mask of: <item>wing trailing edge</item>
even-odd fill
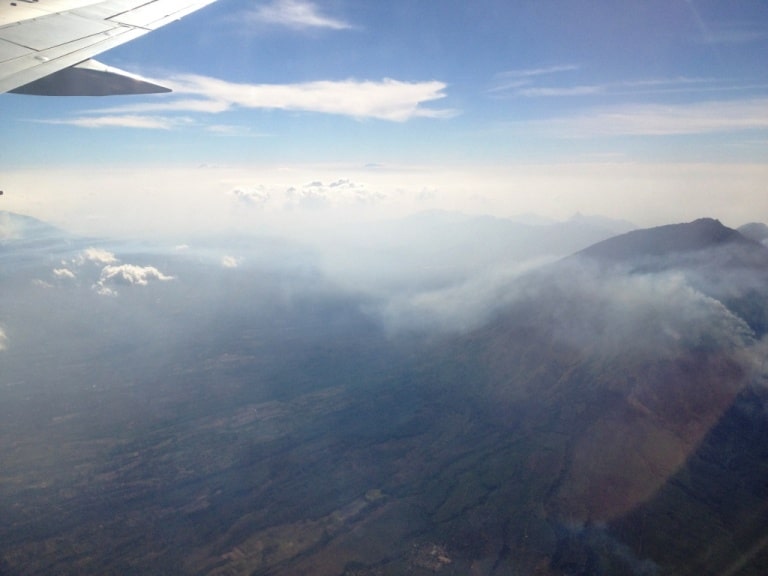
[[[92,58],[75,66],[64,69],[9,91],[18,94],[53,96],[97,96],[165,93],[171,90],[141,77],[116,68],[105,65]]]
[[[0,4],[0,93],[9,92],[43,95],[87,95],[142,94],[164,92],[168,89],[136,76],[96,63],[90,59],[104,52],[166,25],[215,1],[208,0],[18,0]]]

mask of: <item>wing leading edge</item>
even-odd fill
[[[93,56],[134,39],[178,19],[211,3],[216,0],[17,0],[0,6],[0,93],[5,92],[42,95],[88,95],[141,94],[170,91],[168,89],[131,74],[96,62]]]

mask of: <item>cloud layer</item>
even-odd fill
[[[343,178],[326,183],[320,180],[311,181],[299,187],[291,186],[287,188],[269,188],[262,185],[251,187],[237,187],[232,190],[231,195],[238,204],[253,208],[268,209],[289,210],[297,208],[313,210],[334,207],[359,207],[376,205],[386,200],[388,195],[371,189],[366,184]]]

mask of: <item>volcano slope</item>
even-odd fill
[[[449,344],[438,368],[429,367],[421,377],[433,380],[435,395],[446,390],[477,411],[488,426],[508,430],[498,438],[505,447],[485,456],[453,484],[456,495],[473,487],[494,485],[477,507],[461,508],[452,525],[464,542],[485,533],[506,535],[495,544],[497,572],[508,558],[511,573],[577,574],[632,573],[687,574],[759,574],[766,559],[768,467],[764,343],[768,297],[768,250],[710,218],[690,223],[636,231],[600,243],[519,282],[514,303],[490,324]],[[442,518],[452,493],[433,510],[434,518]],[[496,530],[480,528],[495,523]]]

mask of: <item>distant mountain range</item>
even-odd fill
[[[55,239],[62,239],[68,236],[66,233],[59,229],[35,218],[23,215],[5,211],[0,211],[0,246],[8,247],[20,243],[28,242],[41,243]]]
[[[25,269],[35,265],[41,261],[54,262],[64,255],[81,247],[85,241],[62,230],[35,218],[10,212],[0,210],[0,278],[13,276]]]
[[[756,223],[749,223],[739,227],[738,231],[746,237],[759,242],[764,243],[768,240],[768,226],[764,223]]]

